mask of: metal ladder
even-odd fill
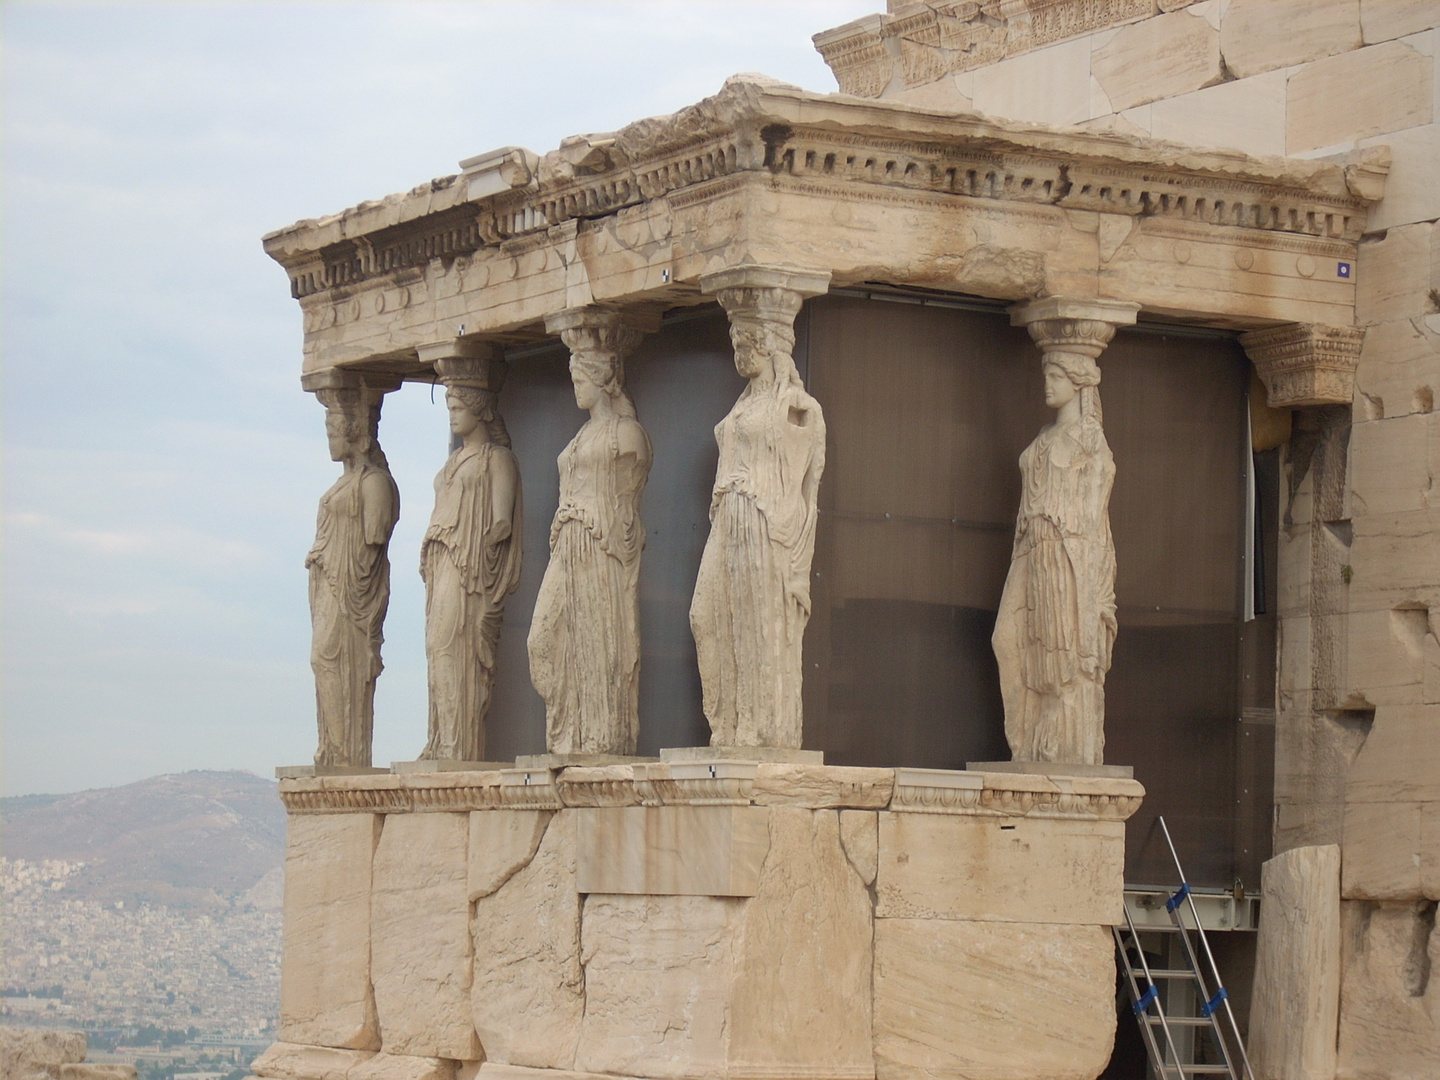
[[[1126,926],[1112,928],[1121,966],[1126,976],[1133,1013],[1136,1017],[1157,1080],[1186,1080],[1192,1076],[1213,1075],[1235,1080],[1255,1080],[1230,1004],[1202,926],[1200,917],[1163,817],[1158,819],[1181,883],[1179,888],[1165,903],[1172,925],[1162,929],[1177,934],[1187,968],[1151,969],[1127,906],[1125,913]],[[1174,1029],[1186,1027],[1210,1031],[1223,1062],[1214,1064],[1193,1064],[1193,1053],[1180,1054]],[[1161,1000],[1160,983],[1190,982],[1200,1003],[1200,1016],[1167,1016]],[[1186,906],[1206,964],[1204,970],[1181,909]],[[1222,1010],[1228,1022],[1228,1034],[1222,1028],[1219,1017]],[[1132,948],[1139,964],[1138,970],[1131,956]],[[1193,1052],[1193,1039],[1180,1041],[1189,1043]]]

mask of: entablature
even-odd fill
[[[736,76],[718,94],[670,116],[642,120],[612,134],[574,137],[543,157],[512,147],[465,161],[466,172],[320,220],[303,221],[265,237],[266,251],[286,268],[306,316],[306,371],[360,364],[414,377],[420,344],[475,334],[510,345],[543,339],[546,316],[592,302],[670,307],[700,303],[699,277],[747,261],[827,271],[836,285],[881,282],[1012,301],[1050,295],[1086,296],[1139,303],[1144,310],[1247,331],[1288,323],[1350,325],[1355,285],[1349,275],[1368,206],[1383,188],[1384,164],[1258,159],[1234,151],[1199,150],[1113,133],[1076,132],[804,91],[755,76]]]

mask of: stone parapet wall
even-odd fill
[[[269,1080],[446,1080],[479,1072],[499,1080],[587,1073],[672,1080],[706,1077],[766,1080],[905,1078],[938,1075],[1090,1080],[1109,1058],[1115,1023],[1112,924],[1122,919],[1124,823],[1145,794],[1134,780],[704,760],[489,772],[287,779],[280,790],[290,809],[281,1039],[253,1068]]]

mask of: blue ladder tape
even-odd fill
[[[1221,1004],[1228,996],[1227,990],[1222,986],[1218,990],[1214,997],[1203,1006],[1200,1014],[1204,1017],[1211,1017]]]
[[[1173,913],[1178,906],[1183,902],[1186,897],[1190,895],[1191,889],[1188,883],[1182,882],[1180,889],[1166,902],[1166,911]]]
[[[1138,1016],[1147,1010],[1150,1004],[1155,1001],[1158,995],[1158,989],[1152,984],[1142,997],[1132,1006],[1133,1013]]]

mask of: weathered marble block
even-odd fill
[[[581,897],[576,888],[576,811],[492,810],[471,814],[470,881],[474,905],[471,925],[474,953],[474,974],[471,999],[473,1021],[489,1061],[562,1070],[572,1065],[585,1007],[585,975],[580,963]]]
[[[1124,822],[1040,818],[880,812],[876,918],[908,918],[1036,923],[1065,923],[1109,926],[1123,921]]]
[[[1263,1080],[1313,1080],[1334,1077],[1340,977],[1340,848],[1335,845],[1297,847],[1268,860],[1262,868],[1262,906],[1255,975],[1252,989],[1248,1052],[1257,1076]]]
[[[1095,1080],[1111,1055],[1116,1022],[1114,995],[1114,944],[1108,927],[907,919],[875,920],[875,1070],[879,1080]]]
[[[346,1080],[351,1071],[375,1056],[374,1052],[321,1047],[277,1041],[250,1065],[253,1075],[270,1080]]]
[[[761,807],[724,805],[614,807],[579,810],[578,886],[581,892],[663,895],[754,896],[757,890],[761,868],[769,846],[769,812]]]
[[[371,970],[383,1048],[389,1054],[479,1061],[483,1053],[471,1019],[471,947],[467,869],[468,814],[445,812],[387,815],[375,855],[371,904]]]
[[[1336,1077],[1341,1080],[1420,1080],[1440,1076],[1440,934],[1436,931],[1435,901],[1383,902],[1342,900],[1342,977]]]
[[[285,936],[281,968],[281,1010],[279,1034],[283,1042],[359,1050],[379,1050],[380,1035],[370,977],[370,939],[372,863],[383,817],[370,813],[322,815],[293,815],[288,819],[284,911]]]
[[[768,1078],[814,1076],[860,1080],[873,1076],[871,1045],[871,910],[867,890],[841,848],[838,812],[777,806],[769,810],[769,846],[753,898],[593,894],[586,899],[583,926],[587,1003],[576,1069],[665,1078],[696,1077]]]

